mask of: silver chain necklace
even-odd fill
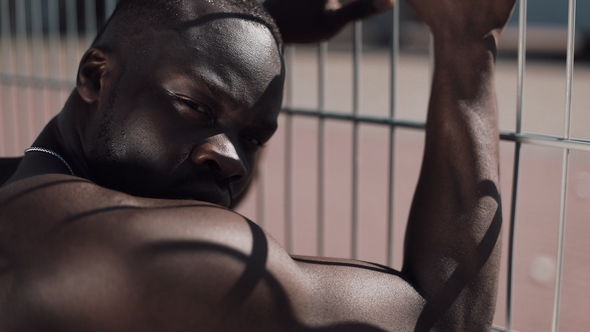
[[[52,155],[56,157],[64,163],[68,169],[71,175],[74,176],[74,173],[72,169],[68,163],[62,156],[55,152],[51,150],[45,148],[39,147],[31,147],[24,150],[25,154],[29,152],[43,152]]]

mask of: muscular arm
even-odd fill
[[[435,66],[427,123],[423,164],[411,211],[406,235],[404,265],[402,272],[424,290],[426,304],[417,322],[417,331],[428,330],[433,327],[447,331],[482,331],[490,329],[494,310],[500,254],[501,207],[498,185],[498,142],[497,111],[493,83],[493,77],[497,38],[512,9],[513,1],[497,1],[488,3],[480,1],[440,1],[435,4],[414,0],[410,2],[421,17],[431,28],[434,38]]]
[[[446,330],[482,331],[490,327],[495,300],[500,244],[501,210],[498,188],[498,140],[496,107],[492,88],[493,53],[483,44],[449,46],[436,43],[436,64],[426,132],[426,143],[422,168],[411,211],[406,236],[403,272],[418,284],[424,291],[427,304],[418,323],[421,331],[436,325]],[[470,56],[461,56],[463,51]]]

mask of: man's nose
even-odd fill
[[[192,159],[195,164],[202,167],[209,167],[221,177],[230,182],[235,182],[244,178],[247,172],[244,164],[231,141],[226,135],[222,133],[209,138],[203,143],[193,150]]]

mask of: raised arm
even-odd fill
[[[435,67],[427,121],[424,157],[420,176],[411,210],[406,236],[403,274],[422,288],[427,303],[418,320],[416,331],[426,331],[433,327],[447,331],[489,331],[494,311],[500,255],[501,207],[499,191],[498,132],[497,113],[493,77],[498,38],[512,11],[515,0],[408,0],[419,16],[430,28],[434,38]]]

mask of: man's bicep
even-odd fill
[[[301,315],[307,318],[306,325],[316,327],[333,328],[337,330],[366,331],[409,331],[413,330],[425,302],[423,297],[414,285],[407,281],[401,273],[390,268],[376,264],[352,260],[311,257],[296,257],[294,259],[309,280],[314,296],[309,299],[308,305],[314,308],[315,315]]]

